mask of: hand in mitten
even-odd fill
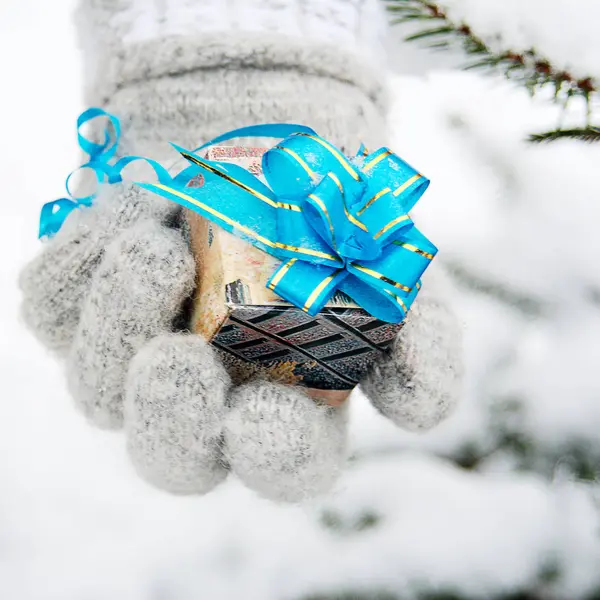
[[[40,339],[66,359],[70,391],[86,416],[98,426],[125,429],[130,455],[140,475],[156,485],[176,493],[206,493],[232,470],[243,482],[269,498],[294,501],[328,490],[344,459],[346,410],[317,404],[298,388],[257,381],[235,388],[209,346],[200,337],[174,332],[174,323],[194,286],[195,268],[186,238],[173,214],[174,206],[129,185],[119,184],[104,188],[92,207],[73,211],[56,237],[46,242],[39,256],[22,272],[23,313],[27,322]],[[87,92],[89,103],[101,104],[123,120],[123,152],[168,160],[164,153],[170,139],[190,148],[226,130],[257,122],[305,122],[336,144],[349,150],[361,142],[382,144],[384,120],[379,80],[354,54],[357,45],[365,56],[378,47],[379,2],[370,0],[360,6],[337,0],[310,5],[300,2],[238,2],[239,13],[222,3],[174,1],[160,9],[144,7],[139,15],[134,1],[116,3],[85,0],[78,11],[84,50],[92,75]],[[391,356],[374,368],[362,386],[376,407],[396,423],[414,429],[430,427],[442,418],[456,399],[458,329],[434,287],[425,285],[396,341]]]

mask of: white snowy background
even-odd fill
[[[592,477],[600,461],[600,148],[572,142],[534,148],[523,141],[527,134],[556,126],[557,108],[500,79],[442,69],[459,62],[460,56],[427,55],[413,47],[396,44],[393,82],[395,149],[434,181],[419,207],[418,224],[444,250],[440,258],[455,275],[454,301],[465,328],[468,375],[465,397],[456,415],[436,431],[420,436],[402,433],[376,415],[358,395],[353,398],[352,445],[355,458],[331,497],[302,507],[278,506],[262,500],[232,480],[204,498],[171,497],[140,482],[129,467],[121,435],[92,430],[72,407],[59,366],[30,336],[19,321],[16,279],[20,266],[38,250],[36,231],[40,205],[63,194],[63,177],[79,160],[73,122],[83,107],[80,92],[81,69],[70,18],[73,0],[0,0],[0,63],[2,67],[0,171],[4,186],[0,242],[0,384],[0,598],[11,600],[295,600],[315,594],[386,591],[404,598],[421,589],[450,590],[475,599],[534,588],[541,598],[579,599],[600,588],[600,519]],[[537,47],[540,52],[579,75],[600,75],[599,4],[591,0],[455,0],[445,3],[486,35],[501,33],[514,48]]]

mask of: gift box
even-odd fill
[[[336,293],[316,316],[311,316],[301,309],[283,300],[265,285],[281,261],[215,225],[194,211],[186,210],[192,246],[196,260],[198,279],[194,302],[191,329],[211,342],[237,385],[258,375],[270,380],[305,387],[313,398],[335,405],[343,402],[368,369],[389,347],[402,324],[384,322],[372,316],[341,292]],[[262,175],[261,158],[267,148],[218,146],[210,149],[205,156],[208,160],[235,164],[258,176]],[[202,188],[204,177],[199,173],[186,184],[187,188]]]
[[[156,169],[159,183],[139,185],[185,206],[198,275],[191,329],[211,342],[237,384],[257,376],[304,387],[315,399],[332,404],[341,403],[369,369],[389,348],[419,290],[421,276],[438,250],[415,226],[409,213],[430,182],[388,148],[381,148],[370,154],[363,146],[350,158],[307,126],[274,124],[247,127],[224,134],[192,152],[174,145],[189,165],[173,177],[163,169]],[[267,149],[222,145],[231,139],[257,136],[282,140]]]

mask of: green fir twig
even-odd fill
[[[586,128],[564,130],[560,129],[539,134],[533,134],[529,136],[529,141],[536,143],[543,143],[555,141],[561,139],[572,139],[590,143],[600,141],[600,127],[588,127]]]
[[[420,41],[430,48],[448,48],[459,45],[467,55],[474,57],[464,68],[469,69],[483,69],[499,71],[512,81],[518,82],[534,94],[543,88],[551,88],[555,102],[560,102],[564,110],[573,98],[582,98],[586,105],[587,118],[584,127],[564,130],[560,127],[553,131],[533,135],[528,139],[533,142],[548,142],[563,139],[574,139],[589,142],[600,142],[599,128],[591,124],[591,109],[592,99],[600,87],[599,82],[592,77],[577,78],[566,70],[557,68],[546,58],[537,53],[533,48],[520,52],[511,50],[495,51],[465,23],[454,21],[440,4],[426,0],[384,0],[395,24],[422,22],[425,28],[406,37],[406,41]]]

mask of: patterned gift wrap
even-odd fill
[[[301,310],[291,306],[232,306],[232,312],[211,341],[227,364],[230,355],[246,363],[254,363],[268,370],[280,370],[288,364],[297,384],[311,388],[329,390],[350,390],[354,388],[370,365],[388,349],[398,330],[398,326],[377,320],[359,308],[326,308],[315,317],[310,317]]]

